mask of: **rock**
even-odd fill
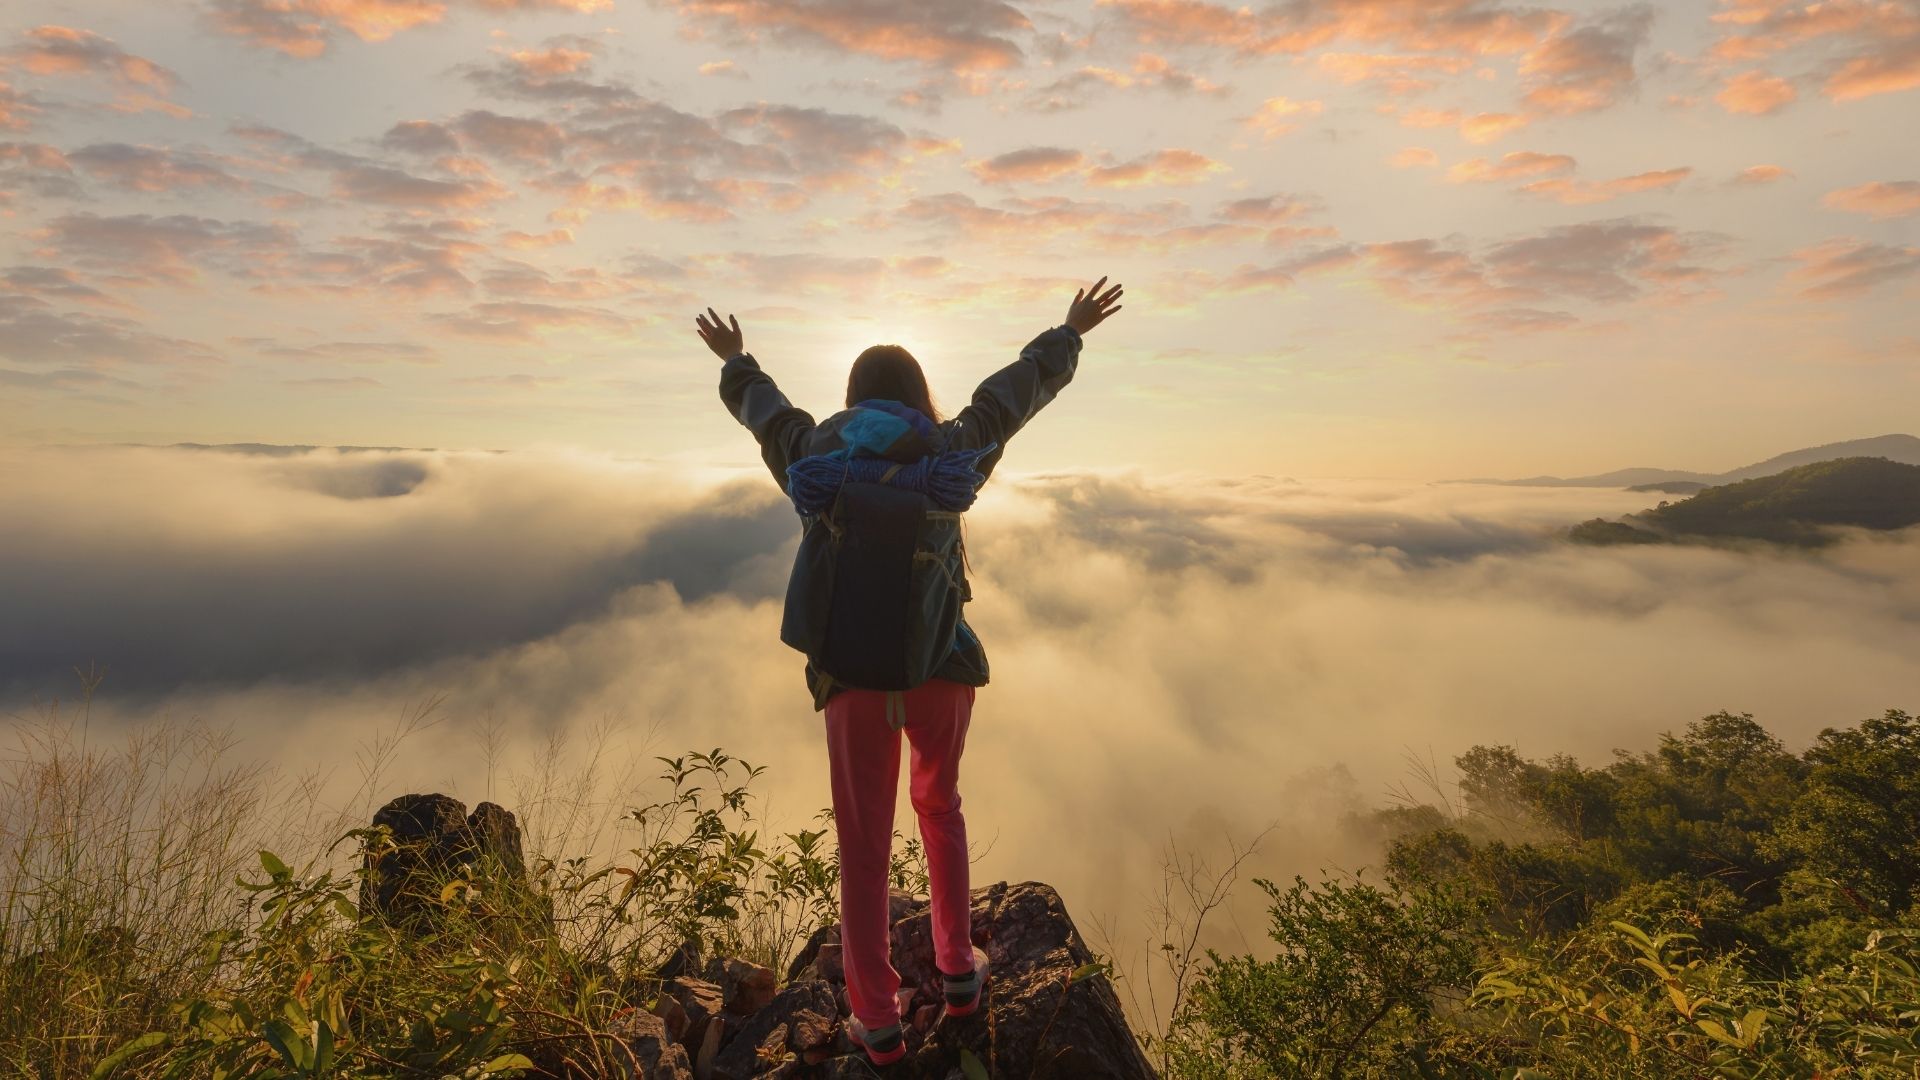
[[[709,1037],[709,1025],[713,1027],[713,1041],[716,1052],[725,1026],[721,1017],[724,1007],[725,998],[720,988],[712,983],[686,977],[678,977],[667,982],[663,990],[664,995],[672,999],[688,1019],[681,1041],[697,1064],[702,1047]]]
[[[794,984],[779,992],[767,1006],[746,1019],[739,1032],[727,1041],[713,1062],[712,1080],[739,1080],[768,1075],[787,1064],[808,1069],[802,1057],[804,1052],[832,1045],[839,1039],[841,1028],[833,987],[822,980]]]
[[[655,972],[655,977],[664,982],[683,975],[695,975],[702,966],[701,948],[699,941],[690,939],[682,943],[661,965]]]
[[[658,999],[650,1011],[664,1022],[669,1038],[685,1046],[687,1032],[690,1025],[690,1018],[685,1008],[675,998],[663,994]]]
[[[627,1080],[695,1080],[692,1065],[684,1048],[671,1038],[664,1021],[653,1013],[637,1009],[629,1009],[617,1015],[608,1029],[631,1054],[609,1053],[615,1076]],[[640,1068],[637,1074],[632,1071],[636,1062]]]
[[[705,980],[720,987],[725,1003],[725,1010],[738,1016],[749,1016],[769,1005],[774,999],[778,986],[776,975],[771,969],[736,958],[716,958],[707,965],[703,973]]]
[[[527,916],[535,930],[552,929],[552,901],[535,895],[527,879],[520,834],[514,814],[493,803],[481,803],[470,816],[460,801],[438,793],[403,795],[388,802],[374,815],[373,824],[390,828],[394,846],[380,851],[364,850],[364,865],[373,872],[362,879],[359,905],[362,918],[376,918],[402,928],[430,930],[447,908],[440,898],[444,885],[463,878],[476,884],[495,912],[512,912]],[[496,920],[497,926],[512,920]]]
[[[906,1080],[964,1080],[960,1051],[968,1049],[992,1077],[1070,1080],[1152,1080],[1156,1076],[1132,1033],[1108,977],[1098,974],[1071,983],[1071,973],[1094,960],[1055,890],[1039,882],[999,883],[972,891],[973,940],[988,953],[992,966],[982,1010],[966,1017],[949,1017],[940,1007],[942,986],[933,955],[929,905],[922,899],[898,906],[891,934],[891,959],[901,976],[908,1056],[885,1069],[884,1076]],[[841,1037],[846,1052],[800,1075],[825,1078],[872,1077],[875,1073],[857,1047]],[[812,936],[794,968],[818,974],[830,965],[821,958],[827,944],[838,942],[837,928]],[[841,1018],[844,1022],[843,985],[838,978],[819,982],[842,999]]]
[[[822,926],[812,934],[790,963],[787,975],[787,982],[791,983],[803,980],[803,976],[810,966],[815,964],[819,950],[828,944],[839,945],[839,925]]]

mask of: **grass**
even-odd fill
[[[516,883],[486,862],[419,883],[437,915],[423,932],[399,931],[356,910],[365,854],[392,842],[385,830],[367,827],[401,746],[435,722],[431,700],[358,748],[358,791],[338,812],[323,812],[316,777],[290,777],[240,756],[233,731],[167,717],[109,737],[89,729],[97,676],[85,676],[77,709],[53,705],[14,726],[15,742],[0,764],[0,1070],[29,1077],[377,1076],[516,1075],[534,1066],[614,1076],[626,1051],[610,1034],[624,1012],[651,1007],[661,986],[651,973],[684,942],[772,967],[778,974],[816,927],[836,921],[838,869],[830,826],[774,834],[759,816],[750,788],[764,768],[714,750],[652,759],[660,769],[646,784],[634,781],[645,765],[608,755],[613,725],[601,724],[578,750],[557,734],[528,774],[498,777],[503,732],[482,722],[480,739],[489,761],[488,793],[519,814],[528,874]],[[924,892],[926,867],[917,840],[896,845],[895,884]]]

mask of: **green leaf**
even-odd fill
[[[263,849],[258,852],[263,869],[270,875],[277,878],[291,874],[290,868],[274,854]]]
[[[1756,1008],[1748,1012],[1740,1022],[1739,1026],[1742,1036],[1742,1045],[1749,1048],[1757,1042],[1770,1015],[1767,1010]]]
[[[324,1077],[331,1067],[334,1050],[334,1037],[332,1029],[325,1021],[317,1021],[317,1029],[315,1039],[315,1052],[312,1072],[317,1077]]]
[[[117,1049],[99,1062],[90,1073],[90,1080],[100,1080],[111,1075],[123,1064],[135,1056],[145,1051],[169,1043],[170,1035],[166,1032],[150,1032],[136,1038]]]
[[[1734,1038],[1718,1023],[1711,1020],[1702,1019],[1695,1022],[1704,1032],[1717,1041],[1729,1046],[1738,1048],[1743,1046],[1740,1040]]]
[[[1104,972],[1106,967],[1104,963],[1097,961],[1082,965],[1074,970],[1069,977],[1069,986]]]
[[[989,1074],[972,1050],[962,1047],[959,1054],[960,1065],[968,1080],[990,1080]]]
[[[267,1021],[263,1028],[263,1037],[273,1049],[277,1051],[290,1067],[304,1072],[310,1067],[309,1048],[304,1040],[300,1038],[291,1024],[281,1018]]]
[[[528,1070],[533,1068],[533,1062],[524,1054],[512,1053],[497,1057],[486,1063],[482,1070],[483,1075],[491,1075],[504,1072]]]

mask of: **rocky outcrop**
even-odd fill
[[[902,979],[902,1015],[907,1024],[908,1057],[881,1072],[905,1080],[964,1078],[963,1053],[981,1064],[988,1076],[1013,1080],[1151,1080],[1155,1075],[1130,1029],[1112,985],[1104,974],[1072,977],[1095,959],[1078,933],[1057,892],[1043,883],[1000,883],[973,890],[973,941],[987,952],[992,965],[984,1009],[968,1017],[947,1017],[941,1006],[940,976],[934,962],[928,902],[896,894],[890,956]],[[741,1032],[742,1042],[759,1032],[754,1055],[759,1071],[726,1073],[727,1080],[750,1076],[813,1077],[873,1077],[875,1070],[839,1029],[848,1013],[836,926],[817,932],[788,969],[789,986]],[[836,1006],[831,1042],[816,1043],[811,1018],[818,1015],[823,994]],[[731,1067],[750,1058],[729,1041],[720,1056]],[[782,1025],[785,1058],[772,1052]]]
[[[697,943],[683,945],[659,970],[617,978],[607,970],[605,986],[626,1004],[603,1031],[539,1040],[526,1048],[537,1075],[573,1078],[616,1076],[626,1080],[741,1080],[775,1076],[794,1080],[883,1076],[909,1080],[966,1080],[982,1071],[996,1080],[1151,1080],[1155,1076],[1125,1019],[1118,998],[1073,924],[1057,891],[1040,882],[997,883],[972,891],[972,941],[987,953],[992,968],[982,1009],[964,1018],[944,1013],[928,901],[897,892],[890,897],[890,956],[902,979],[899,995],[908,1049],[905,1059],[877,1071],[843,1031],[849,1011],[838,926],[826,926],[811,937],[788,968],[784,987],[773,970],[730,956],[702,961]],[[435,794],[402,796],[383,807],[373,821],[390,829],[393,844],[368,847],[360,903],[362,917],[410,929],[430,929],[451,907],[442,900],[449,882],[467,882],[491,909],[488,926],[522,923],[551,934],[552,910],[527,879],[519,830],[512,814],[488,802],[469,813],[457,799]]]
[[[375,918],[408,929],[427,929],[447,909],[440,897],[449,882],[464,881],[495,890],[502,902],[495,907],[525,916],[535,923],[551,926],[551,906],[532,894],[527,879],[520,832],[514,815],[496,804],[484,801],[469,814],[461,801],[438,793],[403,795],[388,802],[374,816],[373,825],[390,829],[392,846],[368,847],[364,854],[365,866],[373,872],[362,879],[359,906],[362,918]]]

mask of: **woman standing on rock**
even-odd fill
[[[986,976],[987,954],[972,945],[967,838],[956,781],[976,690],[989,680],[985,652],[959,611],[970,596],[958,520],[1000,458],[1006,442],[1073,378],[1083,335],[1116,311],[1123,289],[1102,279],[1076,293],[1064,322],[1029,341],[1016,361],[987,378],[956,417],[941,421],[918,361],[899,345],[875,345],[857,356],[849,375],[845,410],[820,421],[791,404],[745,349],[739,323],[710,309],[695,319],[701,338],[723,362],[719,394],[731,413],[758,440],[764,460],[803,518],[803,535],[782,627],[782,640],[808,654],[806,678],[816,709],[824,709],[841,873],[842,953],[851,1012],[850,1034],[876,1064],[893,1062],[906,1054],[897,993],[901,979],[889,959],[888,879],[902,730],[911,745],[910,794],[926,852],[935,953],[948,1015],[969,1015],[979,1006]]]

